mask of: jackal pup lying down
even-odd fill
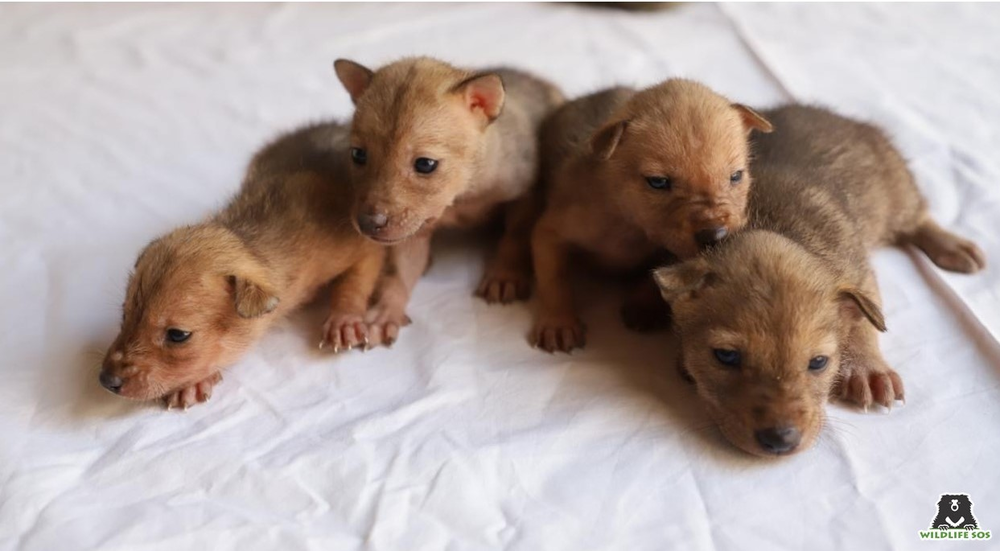
[[[673,323],[681,341],[680,367],[692,377],[710,413],[728,439],[743,450],[765,456],[794,453],[811,445],[824,425],[824,403],[834,395],[868,408],[873,403],[888,407],[905,396],[902,380],[883,358],[878,345],[878,332],[886,329],[875,278],[867,257],[870,249],[883,245],[911,243],[924,251],[933,262],[946,270],[970,273],[984,268],[985,256],[976,245],[942,229],[931,218],[902,156],[879,129],[817,108],[793,105],[762,113],[774,124],[775,132],[755,139],[754,186],[750,194],[748,228],[727,238],[700,257],[654,272],[654,277],[673,312]]]
[[[319,288],[337,277],[331,297],[331,310],[322,338],[335,349],[367,344],[363,317],[383,263],[385,249],[357,234],[350,221],[352,199],[346,175],[347,128],[334,124],[318,124],[285,135],[254,156],[240,191],[226,207],[203,223],[180,228],[150,243],[138,258],[126,292],[120,333],[108,350],[100,376],[102,386],[126,398],[145,400],[163,398],[168,407],[186,407],[209,399],[214,385],[221,380],[220,369],[234,363],[271,324],[314,295]]]

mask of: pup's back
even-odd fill
[[[776,129],[772,134],[756,134],[753,143],[755,156],[752,166],[756,182],[751,192],[749,209],[752,227],[776,231],[804,246],[813,253],[841,264],[843,260],[863,258],[867,249],[894,241],[900,235],[914,231],[925,204],[917,190],[904,160],[881,130],[873,126],[845,118],[820,108],[791,105],[764,112]]]
[[[624,87],[616,87],[597,92],[574,100],[563,105],[548,116],[543,123],[540,134],[543,181],[548,181],[553,171],[557,170],[561,162],[588,151],[591,137],[602,125],[634,95],[635,90]]]
[[[565,98],[562,92],[551,83],[526,72],[517,69],[505,67],[484,70],[485,72],[498,74],[502,79],[506,95],[513,100],[504,109],[512,107],[523,113],[524,117],[537,129],[545,117],[555,108],[565,102]],[[497,122],[503,123],[505,118],[502,114]]]
[[[307,126],[282,135],[255,155],[251,161],[241,188],[228,206],[215,217],[214,221],[236,233],[256,253],[266,257],[292,260],[309,256],[320,238],[343,237],[346,245],[356,241],[348,217],[352,199],[347,162],[347,126],[328,122]],[[336,255],[336,250],[325,253]]]

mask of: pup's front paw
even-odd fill
[[[405,301],[381,300],[369,309],[365,316],[365,322],[368,327],[368,341],[371,346],[383,345],[390,348],[398,338],[400,329],[410,324],[412,320],[405,314]]]
[[[485,273],[474,295],[482,298],[489,304],[501,303],[506,304],[521,300],[527,300],[531,293],[531,275],[522,270],[494,268]]]
[[[214,385],[222,381],[221,373],[218,372],[213,375],[201,381],[189,386],[177,390],[165,396],[163,400],[167,409],[179,408],[186,410],[190,407],[199,403],[207,402],[211,398]]]
[[[631,330],[639,332],[651,332],[668,326],[670,322],[670,309],[666,302],[659,300],[654,301],[634,300],[628,300],[622,305],[621,315],[624,325]]]
[[[367,349],[369,345],[369,331],[363,315],[354,313],[331,312],[323,326],[323,340],[319,343],[319,348],[331,347],[334,353],[338,353],[343,350],[350,350],[355,347],[363,347]]]
[[[896,400],[904,401],[904,389],[901,377],[880,358],[869,358],[862,361],[850,362],[841,368],[845,370],[840,385],[840,395],[842,399],[853,402],[860,406],[866,411],[873,404],[879,404],[889,409]]]
[[[586,343],[586,326],[574,315],[562,315],[560,316],[546,316],[537,321],[532,331],[530,339],[532,346],[542,349],[550,353],[558,351],[569,353],[575,348],[583,348]]]

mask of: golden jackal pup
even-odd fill
[[[271,324],[315,294],[320,287],[337,277],[323,337],[335,350],[366,344],[367,327],[362,320],[383,263],[384,249],[358,235],[350,223],[351,198],[344,159],[347,128],[334,124],[320,124],[288,134],[258,153],[252,161],[241,189],[227,207],[204,223],[180,228],[152,242],[139,256],[127,290],[120,333],[107,352],[99,382],[107,389],[124,397],[143,400],[164,398],[168,407],[186,407],[209,399],[214,385],[221,380],[220,370],[236,361]]]
[[[942,268],[967,274],[984,268],[986,258],[977,246],[940,228],[931,218],[902,157],[880,130],[815,107],[790,106],[763,113],[775,126],[775,133],[756,139],[753,167],[756,179],[750,198],[748,228],[726,239],[701,257],[655,272],[655,278],[673,311],[673,322],[681,340],[681,365],[694,380],[701,398],[727,438],[743,450],[760,455],[790,454],[810,446],[823,425],[824,405],[833,394],[868,408],[873,402],[888,407],[905,396],[901,378],[883,359],[876,335],[885,328],[876,281],[868,260],[868,250],[881,245],[913,243]]]
[[[412,288],[428,264],[430,239],[434,229],[446,227],[471,228],[502,219],[505,229],[496,254],[489,263],[476,293],[489,302],[508,302],[528,296],[530,281],[529,233],[535,210],[532,192],[538,176],[538,129],[543,118],[564,99],[557,87],[533,75],[511,69],[469,71],[429,58],[407,58],[372,71],[352,61],[338,60],[334,69],[356,105],[351,131],[351,155],[354,183],[359,191],[353,207],[353,220],[361,233],[379,243],[394,244],[379,299],[371,315],[376,319],[373,338],[391,342],[406,319],[405,310]]]

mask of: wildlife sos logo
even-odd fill
[[[967,494],[942,494],[937,504],[937,512],[931,523],[929,530],[923,530],[919,532],[920,540],[950,539],[990,540],[991,532],[982,528],[974,517],[972,509],[973,504]]]

